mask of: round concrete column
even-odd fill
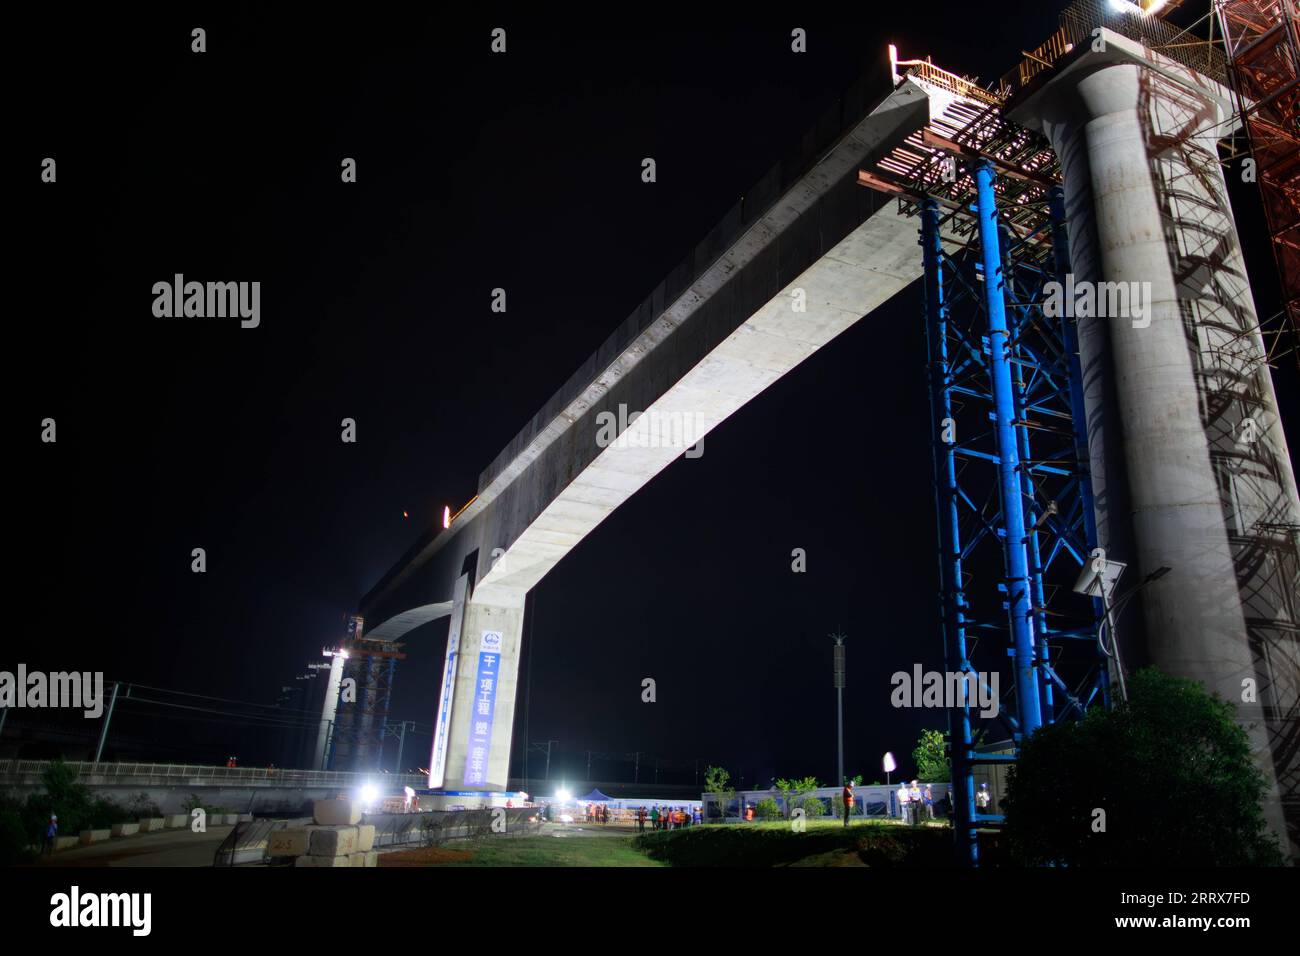
[[[1038,91],[1012,110],[1012,119],[1044,130],[1062,163],[1075,283],[1113,306],[1128,300],[1128,308],[1078,319],[1100,539],[1108,558],[1128,563],[1120,593],[1162,566],[1172,571],[1140,593],[1140,615],[1129,613],[1121,625],[1121,646],[1128,666],[1151,662],[1167,673],[1195,679],[1233,704],[1252,741],[1260,767],[1294,797],[1300,769],[1284,738],[1294,736],[1300,669],[1296,635],[1296,539],[1284,528],[1300,523],[1295,484],[1216,149],[1228,100],[1223,87],[1107,32],[1102,46],[1075,57]],[[1275,788],[1264,807],[1272,829],[1284,835],[1281,795]]]

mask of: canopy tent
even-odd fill
[[[593,789],[589,794],[577,798],[578,802],[606,802],[612,799],[597,789]]]

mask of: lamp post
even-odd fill
[[[830,638],[834,641],[833,652],[833,684],[836,690],[837,698],[837,777],[839,786],[843,786],[845,782],[844,772],[843,721],[843,690],[845,686],[845,672],[846,668],[844,640],[846,635],[840,634],[831,634]]]

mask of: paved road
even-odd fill
[[[156,833],[140,834],[67,850],[43,857],[37,865],[48,867],[107,867],[136,866],[182,867],[211,866],[217,849],[233,827],[222,825],[208,828],[207,833],[194,833],[188,829],[160,831]]]

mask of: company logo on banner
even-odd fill
[[[469,736],[463,781],[465,786],[484,785],[487,781],[487,767],[492,735],[495,699],[499,675],[502,633],[494,631],[483,631],[480,640],[475,699],[470,721]]]

